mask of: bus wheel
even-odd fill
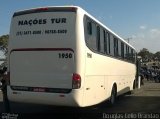
[[[133,91],[136,87],[136,84],[134,80],[133,85]]]
[[[110,105],[114,105],[114,104],[116,100],[117,90],[115,84],[112,88],[111,94],[109,102],[110,102]]]
[[[126,93],[126,94],[130,95],[133,94],[136,87],[136,84],[134,80],[133,85],[133,89]]]

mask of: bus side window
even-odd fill
[[[110,52],[110,35],[108,31],[107,33],[104,29],[104,50],[105,54],[108,54],[109,56]]]
[[[106,33],[107,39],[107,54],[108,54],[112,53],[110,51],[110,35],[107,31]]]
[[[129,48],[129,60],[134,63],[134,52],[132,48]]]
[[[127,48],[125,47],[127,47],[125,43],[124,46],[124,59],[127,60]]]
[[[105,30],[103,30],[104,43],[104,53],[107,54],[107,39]]]
[[[85,20],[85,37],[86,43],[89,49],[90,47],[91,50],[95,50],[96,51],[97,50],[96,41],[96,24],[89,19],[87,17]]]
[[[125,43],[121,42],[121,58],[124,59],[124,44]]]
[[[131,61],[134,62],[134,58],[133,49],[131,49]]]
[[[136,53],[133,49],[133,63],[137,62],[136,61]]]
[[[114,56],[117,57],[118,55],[118,39],[116,38],[114,38]]]
[[[125,46],[125,59],[128,60],[129,56],[128,57],[129,51],[128,46],[126,44]]]
[[[130,56],[129,50],[129,46],[127,46],[127,58],[128,62],[130,59],[129,54]]]
[[[100,45],[101,47],[100,42],[100,28],[101,27],[97,26],[97,50],[99,53],[101,49]]]
[[[96,25],[93,21],[92,23],[92,38],[91,36],[92,40],[91,38],[92,42],[92,49],[96,51],[97,51],[97,36]]]
[[[122,54],[120,53],[122,53],[121,48],[122,50],[121,46],[121,42],[118,38],[118,57],[122,58]]]
[[[103,38],[104,34],[102,27],[100,29],[100,52],[104,54],[104,36]]]
[[[112,34],[110,34],[110,55],[114,56],[114,39]]]
[[[89,20],[87,23],[87,31],[89,35],[92,35],[92,24]]]

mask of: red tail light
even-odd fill
[[[81,76],[78,74],[74,73],[72,77],[72,87],[73,89],[77,89],[81,87]]]

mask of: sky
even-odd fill
[[[0,36],[5,34],[9,34],[10,24],[12,16],[15,11],[32,8],[48,6],[59,6],[74,5],[82,7],[86,11],[97,19],[121,37],[125,39],[129,39],[129,43],[139,52],[142,48],[147,48],[150,52],[155,53],[160,50],[160,0],[1,0],[0,7]]]

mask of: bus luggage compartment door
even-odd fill
[[[69,50],[54,50],[50,51],[46,50],[48,51],[15,51],[11,52],[10,59],[10,85],[14,86],[18,86],[37,87],[41,87],[58,88],[71,89],[72,87],[72,78],[74,62],[74,55],[73,51]]]

